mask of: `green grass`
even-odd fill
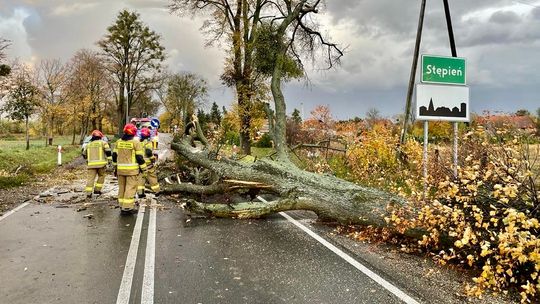
[[[71,137],[59,137],[55,138],[53,146],[45,147],[45,139],[33,139],[29,150],[25,149],[26,145],[25,141],[19,138],[16,140],[0,140],[0,189],[12,187],[20,186],[30,181],[32,176],[39,174],[49,173],[57,167],[57,145],[59,144],[63,146],[62,160],[63,164],[69,162],[80,155],[80,147],[76,145],[74,146],[70,145],[71,141]]]

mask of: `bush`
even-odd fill
[[[402,245],[405,250],[428,252],[441,264],[452,263],[478,270],[478,275],[466,288],[468,295],[479,296],[486,290],[506,293],[515,287],[520,291],[522,302],[534,302],[540,299],[540,181],[540,147],[533,148],[529,145],[533,140],[525,134],[511,130],[496,130],[488,132],[482,127],[464,134],[461,141],[458,177],[454,178],[451,163],[451,149],[448,144],[437,147],[438,153],[430,153],[428,191],[424,199],[422,164],[422,144],[410,140],[400,148],[398,135],[383,127],[367,131],[357,140],[350,142],[345,163],[333,158],[327,163],[325,169],[332,169],[333,173],[358,183],[388,190],[406,198],[409,202],[408,207],[394,209],[387,220],[393,228],[376,231],[371,228],[358,228],[350,234],[355,237],[365,237],[370,235],[374,239],[392,240]],[[413,241],[403,237],[405,231],[425,231],[421,238]],[[319,168],[321,163],[319,159],[313,159],[312,167]],[[399,161],[399,157],[403,157],[405,162]]]
[[[486,290],[505,293],[514,286],[521,290],[522,303],[537,300],[540,289],[540,225],[538,219],[540,215],[539,168],[533,168],[526,138],[501,129],[490,135],[480,127],[477,131],[467,133],[462,143],[462,150],[469,153],[462,161],[457,179],[448,176],[443,180],[430,178],[431,198],[426,202],[420,202],[417,197],[410,196],[410,200],[416,200],[419,212],[415,213],[413,219],[409,218],[410,211],[400,210],[394,213],[388,220],[402,231],[412,228],[422,228],[427,232],[419,243],[422,248],[435,254],[436,259],[442,263],[453,262],[476,268],[481,271],[479,276],[473,279],[474,283],[466,287],[469,295],[479,296]]]
[[[21,186],[28,182],[30,178],[27,174],[18,174],[20,175],[12,176],[0,176],[0,189],[7,189],[9,188]]]
[[[238,133],[233,131],[229,131],[225,133],[224,137],[225,143],[229,144],[230,145],[235,145],[239,146],[240,144],[240,138]]]
[[[272,148],[272,137],[268,134],[266,133],[261,136],[261,137],[254,145],[255,147],[264,148]]]
[[[376,125],[372,130],[365,132],[358,142],[351,144],[348,150],[347,155],[352,177],[352,180],[364,185],[381,188],[392,191],[404,191],[404,193],[409,193],[421,183],[422,153],[422,147],[418,142],[410,140],[406,142],[401,151],[406,157],[406,162],[400,162],[398,149],[399,145],[399,137],[383,126]]]

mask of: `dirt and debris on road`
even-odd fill
[[[80,180],[86,178],[86,163],[82,157],[78,157],[70,163],[63,166],[59,167],[49,174],[35,176],[34,181],[28,184],[19,187],[4,189],[0,189],[0,216],[6,212],[25,202],[70,204],[79,203],[84,201],[84,184],[81,185]]]

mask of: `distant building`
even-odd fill
[[[485,116],[479,116],[475,119],[477,123],[491,129],[499,128],[507,126],[517,129],[522,130],[528,133],[536,133],[537,131],[536,124],[530,116],[504,115],[487,115]]]

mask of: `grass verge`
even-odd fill
[[[32,141],[30,149],[25,150],[25,140],[0,140],[0,189],[22,186],[30,182],[35,175],[50,173],[57,167],[57,145],[44,147],[44,139],[37,139]],[[67,163],[80,155],[80,147],[76,146],[68,145],[69,139],[67,138],[59,138],[58,143],[62,145],[62,162]]]

